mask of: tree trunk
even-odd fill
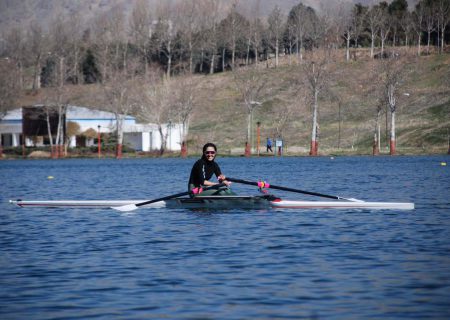
[[[300,43],[299,50],[299,54],[300,62],[303,61],[303,41],[301,38]]]
[[[233,40],[232,54],[232,58],[231,69],[234,70],[235,68],[235,62],[236,48],[236,44],[234,38]]]
[[[193,46],[192,41],[189,41],[189,74],[193,74]]]
[[[204,50],[202,47],[201,54],[200,65],[199,72],[202,73],[203,73],[203,69],[204,57]]]
[[[391,112],[391,125],[390,144],[390,155],[395,155],[396,153],[396,144],[395,125],[395,111]]]
[[[316,91],[314,95],[313,119],[312,128],[310,152],[311,157],[312,156],[317,156],[318,151],[317,130],[318,130],[317,125],[317,120],[318,100],[318,92]]]
[[[245,145],[245,157],[250,157],[251,155],[251,148],[248,142],[246,142]]]
[[[373,154],[374,156],[379,155],[378,138],[377,132],[374,133],[373,148]]]
[[[279,41],[277,38],[276,42],[275,51],[275,67],[278,67],[279,63]]]
[[[225,56],[226,52],[225,48],[223,48],[222,53],[222,70],[224,73],[225,69]]]
[[[292,51],[294,45],[292,41],[290,41],[289,44],[289,65],[292,65],[292,53],[293,49]]]
[[[51,128],[50,117],[48,109],[46,111],[46,119],[47,123],[48,135],[50,143],[51,157],[52,159],[56,158],[56,156],[53,143],[53,139],[51,131]]]
[[[63,107],[59,106],[61,107],[58,107],[58,117],[57,132],[55,144],[56,144],[56,151],[57,155],[56,157],[58,158],[62,156],[61,148],[62,144],[62,142],[63,136],[62,138],[63,126],[62,121]]]
[[[372,58],[374,57],[374,53],[375,39],[375,34],[372,33],[371,38],[371,44],[370,57]]]
[[[168,56],[168,61],[167,74],[167,78],[170,78],[171,74],[172,57],[172,56],[170,53]]]
[[[248,114],[247,123],[247,142],[250,146],[251,145],[251,141],[252,137],[251,132],[252,116],[252,112],[251,110]]]
[[[165,54],[167,58],[167,68],[166,75],[169,80],[172,72],[172,42],[170,39],[167,43],[167,53]]]
[[[214,69],[215,57],[215,53],[213,53],[211,59],[210,72],[208,73],[212,74],[214,73]]]
[[[117,126],[116,130],[117,134],[116,155],[116,159],[120,159],[122,158],[123,138],[123,126],[124,116],[119,114],[116,115],[117,122]]]
[[[181,147],[181,156],[182,158],[186,158],[188,154],[187,145],[185,141],[183,141]]]
[[[117,143],[116,148],[116,159],[121,159],[122,157],[122,151],[123,145],[121,143]]]
[[[166,149],[167,141],[168,129],[165,135],[163,132],[162,125],[158,124],[158,130],[160,134],[161,140],[161,144],[160,153],[161,157],[164,153]]]
[[[37,92],[41,87],[41,70],[40,55],[39,55],[36,61],[34,73],[32,90],[35,92]]]
[[[251,45],[250,40],[251,39],[248,39],[247,46],[246,59],[246,63],[244,64],[249,65],[250,48]]]
[[[255,39],[254,49],[255,59],[255,65],[259,64],[258,63],[258,46],[256,42],[256,36]]]
[[[350,37],[348,36],[346,40],[346,61],[349,61],[350,59]]]
[[[418,53],[417,51],[418,56],[421,56],[421,33],[419,33],[418,36]]]

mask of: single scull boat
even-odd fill
[[[142,208],[164,208],[209,209],[267,209],[271,208],[294,209],[379,209],[402,210],[414,210],[414,203],[376,202],[354,201],[311,201],[289,200],[283,200],[272,195],[261,195],[259,196],[198,196],[193,198],[187,197],[179,197],[151,203],[142,206]],[[20,207],[37,207],[60,208],[118,208],[129,205],[133,205],[145,202],[145,200],[58,200],[54,201],[50,200],[39,200],[35,201],[31,200],[10,200],[10,203],[14,204]]]

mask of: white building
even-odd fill
[[[66,114],[66,128],[69,121],[78,124],[80,133],[78,138],[83,137],[83,133],[90,131],[103,134],[116,132],[116,118],[114,113],[74,106],[68,106]],[[159,150],[161,147],[161,137],[157,124],[142,124],[136,123],[136,119],[131,116],[126,116],[123,125],[124,137],[124,144],[138,151],[146,151]],[[16,147],[23,144],[23,112],[21,107],[10,111],[0,120],[1,145],[5,147]],[[163,135],[167,136],[166,150],[177,151],[181,149],[182,133],[182,125],[177,123],[169,123],[162,126]],[[44,146],[44,137],[40,136],[27,137],[25,139],[25,146]],[[80,145],[80,140],[75,136],[70,137],[69,147],[75,147]],[[83,143],[86,147],[96,144],[93,137],[83,139]]]

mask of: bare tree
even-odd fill
[[[326,87],[328,83],[330,76],[328,68],[329,67],[329,63],[326,52],[325,54],[324,52],[322,57],[318,57],[314,60],[309,61],[303,65],[303,69],[306,79],[306,84],[309,90],[312,102],[312,129],[311,138],[310,155],[314,156],[318,154],[318,119],[319,101],[319,97],[322,92]]]
[[[278,67],[279,63],[279,55],[280,47],[282,44],[282,38],[284,27],[284,17],[282,12],[279,6],[275,6],[275,7],[270,14],[268,18],[268,27],[269,39],[271,44],[275,51],[275,67]]]
[[[384,99],[379,99],[377,104],[376,107],[375,128],[374,129],[373,150],[373,155],[379,155],[380,150],[381,146],[381,118],[382,114],[385,109],[385,103]]]
[[[173,59],[174,51],[174,44],[176,35],[178,31],[178,26],[180,18],[179,15],[183,13],[178,11],[179,7],[175,6],[172,6],[170,2],[164,2],[159,5],[157,9],[158,13],[158,20],[155,26],[155,31],[153,34],[157,44],[156,47],[157,52],[165,57],[165,61],[167,65],[166,72],[166,76],[171,77]]]
[[[216,65],[216,61],[218,46],[219,26],[221,15],[222,9],[220,1],[210,0],[201,0],[200,10],[200,14],[202,18],[202,42],[201,47],[202,57],[201,64],[203,64],[205,58],[204,53],[209,54],[209,63],[210,68],[209,73],[213,75]]]
[[[322,45],[326,47],[325,43],[327,39],[327,33],[330,26],[330,21],[327,21],[328,16],[324,14],[318,16],[314,10],[310,10],[308,16],[308,36],[311,43],[311,50],[318,48]]]
[[[380,16],[379,25],[380,29],[381,51],[381,56],[382,58],[384,54],[385,44],[387,39],[390,33],[392,28],[392,24],[391,17],[389,13],[387,4],[382,2],[378,6],[381,13]]]
[[[288,101],[282,101],[277,107],[277,113],[272,119],[274,125],[275,131],[275,136],[283,139],[286,129],[287,131],[290,123],[291,125],[291,121],[299,107],[298,104],[303,102],[301,100],[296,102]]]
[[[43,96],[44,105],[43,110],[47,123],[48,136],[49,138],[52,158],[58,158],[64,156],[64,144],[66,140],[65,135],[65,118],[70,99],[70,89],[66,86],[58,85],[48,90],[46,90]],[[52,127],[52,123],[50,120],[56,115],[57,120],[56,123],[56,129]],[[53,132],[56,132],[56,138],[53,137]]]
[[[249,26],[247,32],[245,33],[247,38],[247,46],[246,65],[249,65],[250,56],[252,51],[254,56],[254,61],[256,65],[258,64],[261,45],[262,39],[262,32],[264,28],[261,21],[260,14],[260,0],[256,0],[253,6],[248,8],[249,12],[246,15],[249,21]]]
[[[364,31],[366,26],[366,22],[368,11],[368,7],[363,6],[360,4],[356,4],[352,12],[353,18],[354,28],[353,26],[354,34],[355,48],[358,48],[358,42],[361,35]]]
[[[246,143],[252,146],[253,141],[252,133],[253,117],[253,113],[255,108],[262,105],[267,84],[266,81],[259,70],[255,68],[251,68],[246,70],[242,69],[235,70],[233,74],[235,86],[240,95],[240,99],[244,104],[247,115],[247,139]]]
[[[158,72],[154,71],[149,73],[145,78],[138,81],[141,85],[140,90],[140,99],[138,104],[137,113],[139,118],[147,122],[152,122],[157,124],[161,140],[160,155],[164,154],[167,145],[168,131],[163,125],[166,124],[170,121],[173,114],[174,97],[172,87],[174,81],[169,78],[160,76]]]
[[[413,32],[414,26],[413,18],[413,14],[411,12],[407,11],[401,15],[401,17],[399,23],[399,25],[404,34],[405,38],[404,42],[406,47],[410,46],[410,37]]]
[[[419,3],[416,7],[413,13],[413,28],[416,34],[417,38],[417,55],[420,56],[421,54],[421,48],[422,36],[423,28],[425,17],[425,8],[423,4]]]
[[[371,37],[371,42],[370,57],[373,58],[374,56],[375,41],[378,33],[380,29],[380,21],[382,16],[382,12],[379,7],[380,6],[372,6],[367,15],[368,23],[369,28]]]
[[[299,62],[303,61],[303,52],[304,42],[308,32],[308,27],[309,27],[308,23],[310,19],[308,18],[310,14],[311,8],[307,7],[300,3],[291,9],[288,18],[288,27],[293,37],[294,42],[295,40],[296,54]]]
[[[66,57],[67,61],[66,63],[67,67],[67,80],[74,84],[78,84],[82,82],[82,77],[80,73],[81,68],[80,68],[82,57],[83,49],[83,45],[82,40],[83,34],[82,19],[79,13],[69,16],[67,22],[70,27],[67,33],[68,49]]]
[[[238,48],[238,44],[245,42],[244,36],[246,31],[249,29],[249,24],[247,20],[237,11],[237,2],[234,2],[231,7],[229,12],[227,16],[221,23],[221,29],[220,31],[222,39],[223,49],[222,59],[223,59],[223,69],[225,69],[225,50],[228,49],[231,51],[231,69],[234,69],[236,64],[236,53]]]
[[[67,79],[67,58],[71,50],[70,45],[69,35],[71,27],[67,22],[67,18],[62,15],[57,15],[52,22],[51,25],[52,26],[49,33],[49,57],[56,67],[52,69],[53,73],[51,76],[51,86],[58,87],[62,88],[65,84]]]
[[[13,28],[5,35],[6,44],[6,48],[5,53],[8,59],[12,62],[16,64],[19,88],[24,89],[24,72],[26,56],[26,39],[25,32],[20,28]]]
[[[43,31],[40,25],[36,21],[32,21],[30,25],[28,32],[28,47],[29,57],[32,61],[33,69],[33,80],[32,89],[35,93],[40,89],[41,85],[41,78],[42,64],[43,60],[49,51],[48,44],[48,37]]]
[[[61,15],[57,15],[52,22],[52,26],[49,32],[48,43],[48,58],[47,65],[46,86],[50,88],[45,92],[44,103],[44,111],[47,121],[47,126],[51,149],[52,158],[57,158],[63,156],[64,144],[65,139],[64,134],[64,121],[68,104],[68,91],[66,87],[66,83],[68,76],[67,66],[69,54],[71,50],[70,28],[65,17]],[[54,113],[57,115],[57,129],[53,130],[50,119]],[[53,140],[52,132],[56,132],[56,136]]]
[[[18,106],[16,104],[21,92],[18,81],[17,82],[19,72],[16,64],[12,62],[10,58],[2,58],[0,61],[0,122],[9,110]],[[2,144],[2,138],[0,133],[0,159],[3,153]]]
[[[110,76],[114,77],[115,68],[120,67],[124,68],[126,63],[126,54],[127,46],[122,46],[124,38],[122,30],[124,30],[124,14],[120,7],[114,7],[109,11],[104,13],[95,18],[93,28],[93,40],[91,46],[97,62],[98,61],[101,77],[101,83],[107,81]]]
[[[427,33],[427,54],[429,54],[430,53],[431,35],[433,31],[435,31],[436,26],[435,7],[435,3],[432,1],[424,1],[419,4],[419,5],[424,8],[424,26]]]
[[[116,158],[120,159],[122,157],[123,139],[124,127],[123,129],[124,122],[127,116],[135,112],[138,101],[138,97],[136,85],[132,76],[135,72],[125,69],[123,70],[115,70],[103,85],[103,96],[104,104],[108,111],[113,112],[116,118],[116,133],[117,137],[116,152]]]
[[[130,34],[132,43],[137,49],[141,58],[142,63],[144,67],[144,73],[147,74],[148,70],[148,62],[149,56],[151,49],[151,38],[153,31],[152,16],[147,3],[142,0],[138,0],[135,5],[131,14],[129,21]]]
[[[198,87],[197,83],[191,75],[187,76],[182,76],[177,79],[173,86],[173,94],[174,102],[173,100],[174,113],[180,123],[182,124],[181,137],[182,145],[187,146],[187,138],[189,130],[190,120],[194,108],[198,102],[198,90],[202,90]]]
[[[350,61],[350,43],[356,33],[355,28],[357,24],[356,19],[357,17],[353,14],[351,6],[346,5],[342,4],[339,8],[337,20],[337,24],[341,26],[339,29],[343,30],[342,34],[344,39],[346,43],[346,61]]]
[[[372,151],[373,155],[378,155],[380,151],[381,147],[381,122],[383,113],[387,110],[384,87],[381,83],[383,74],[380,67],[380,60],[372,60],[368,66],[370,66],[370,73],[368,77],[362,84],[362,90],[364,90],[360,93],[364,96],[368,104],[371,104],[371,108],[375,109],[373,135]]]
[[[405,61],[394,58],[389,59],[381,59],[379,68],[380,76],[380,85],[383,90],[383,98],[385,103],[388,107],[390,112],[390,141],[389,146],[391,155],[396,155],[396,114],[398,102],[400,96],[399,91],[402,85],[403,78],[406,71],[405,66]]]
[[[436,8],[437,10],[436,15],[437,13],[437,23],[438,29],[440,32],[440,46],[439,44],[440,50],[438,51],[442,54],[444,52],[445,38],[445,32],[446,28],[449,24],[450,20],[450,0],[437,0]]]
[[[180,10],[183,14],[179,16],[180,22],[179,20],[180,26],[179,31],[182,39],[181,44],[185,46],[187,51],[188,58],[189,72],[191,75],[194,71],[194,53],[198,43],[199,23],[198,10],[198,2],[194,0],[188,0],[180,2]]]
[[[336,49],[340,48],[342,43],[342,39],[345,36],[346,32],[350,31],[352,27],[351,20],[351,8],[348,4],[341,1],[336,2],[326,3],[327,4],[321,3],[321,14],[320,18],[322,27],[324,32],[324,45],[329,48]],[[349,38],[351,39],[351,35]]]

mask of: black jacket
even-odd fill
[[[204,180],[210,180],[214,173],[217,177],[221,175],[221,170],[218,164],[213,161],[208,161],[203,157],[197,161],[193,166],[191,172],[189,180],[189,185],[194,185],[195,187],[199,187],[204,184]]]

